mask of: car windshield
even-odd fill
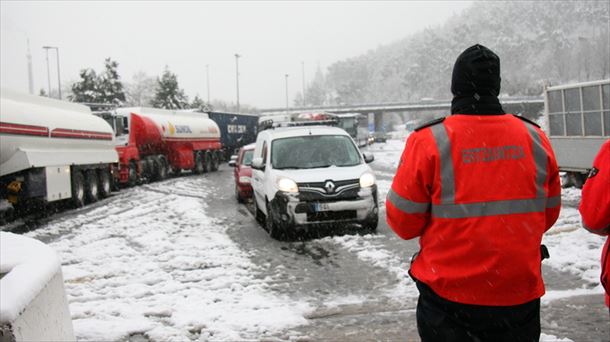
[[[254,151],[255,150],[248,150],[244,152],[244,153],[242,161],[242,165],[250,166],[252,162]]]
[[[358,150],[350,138],[343,135],[319,135],[317,136],[303,136],[277,139],[273,141],[271,152],[271,163],[274,169],[300,169],[317,168],[335,166],[341,167],[358,165],[361,161],[360,155]]]

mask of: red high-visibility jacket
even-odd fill
[[[610,235],[610,140],[607,140],[602,146],[594,161],[592,170],[582,190],[582,196],[579,208],[582,218],[583,227],[594,233],[602,235]],[[610,268],[609,254],[610,244],[610,239],[607,239],[602,252],[602,257],[601,282],[606,291],[606,305],[610,306],[610,286],[609,282]]]
[[[512,115],[465,115],[457,114],[410,134],[386,202],[387,222],[398,235],[404,239],[419,237],[420,251],[411,266],[411,275],[426,284],[439,296],[458,303],[494,306],[506,306],[522,304],[540,297],[545,293],[541,272],[541,257],[540,246],[543,233],[551,227],[558,217],[561,203],[559,174],[555,157],[548,139],[538,126]]]

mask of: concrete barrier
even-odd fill
[[[64,285],[60,262],[55,252],[49,247],[37,240],[10,233],[0,232],[0,341],[75,341]]]

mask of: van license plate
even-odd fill
[[[330,209],[329,205],[326,203],[315,203],[314,205],[314,209],[316,212],[325,211],[329,211]]]

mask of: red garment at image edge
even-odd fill
[[[594,233],[602,235],[610,235],[610,140],[607,140],[602,146],[594,161],[592,171],[583,188],[581,202],[579,208],[582,217],[583,225],[586,229]],[[610,306],[610,284],[608,284],[610,271],[609,252],[610,239],[607,239],[602,252],[602,257],[601,282],[606,291],[605,301],[606,305]]]
[[[558,168],[550,143],[539,127],[509,114],[501,115],[459,115],[448,116],[444,121],[419,130],[410,135],[386,202],[387,221],[394,231],[405,240],[420,236],[420,251],[410,270],[413,276],[429,286],[438,295],[448,300],[465,304],[496,306],[506,306],[522,304],[540,297],[545,293],[541,272],[541,256],[540,247],[542,236],[555,222],[559,214],[561,198]]]

